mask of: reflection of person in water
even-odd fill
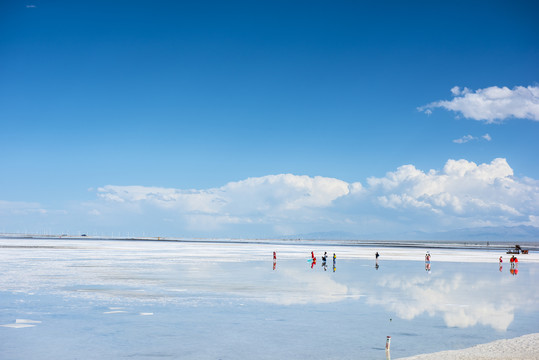
[[[515,276],[516,275],[518,274],[518,258],[513,255],[510,260],[511,264],[510,273]]]
[[[426,262],[425,265],[425,270],[428,272],[432,271],[431,270],[431,266],[430,262]]]
[[[327,264],[325,260],[323,260],[322,266],[325,272],[326,270],[327,272]]]
[[[378,270],[379,266],[378,261],[376,261],[375,265],[375,269]]]
[[[336,270],[336,255],[334,252],[333,257],[333,272],[337,271]]]

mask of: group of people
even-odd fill
[[[518,264],[518,258],[513,255],[510,259],[510,263],[512,267],[516,267]]]
[[[518,258],[513,255],[509,260],[511,267],[516,267],[518,264]],[[502,256],[500,256],[499,261],[500,266],[502,265],[503,261]]]
[[[518,258],[513,255],[510,259],[509,261],[510,263],[510,273],[513,275],[517,275],[518,273]],[[502,256],[500,256],[499,261],[499,271],[501,272],[503,268],[502,264],[503,262]]]
[[[327,262],[328,256],[327,252],[324,252],[324,255],[321,257],[322,261],[322,266],[324,269],[325,272],[327,269]],[[316,263],[316,258],[313,251],[311,253],[311,268],[313,268]],[[337,254],[333,253],[333,272],[337,271],[336,270],[336,255]]]
[[[513,255],[510,259],[510,273],[513,275],[517,275],[518,273],[518,258]]]
[[[511,268],[510,272],[514,275],[518,274],[518,258],[513,255],[509,260]],[[430,263],[431,255],[428,250],[425,255],[425,270],[430,272]],[[328,256],[327,252],[324,252],[324,254],[321,258],[323,263],[322,262],[322,267],[327,271],[327,266],[326,264]],[[311,268],[313,268],[316,263],[316,258],[313,251],[311,251]],[[336,255],[337,254],[333,253],[333,272],[337,271],[336,270]],[[377,269],[379,268],[378,261],[380,255],[377,251],[375,254],[376,263],[375,268]],[[273,271],[276,267],[276,252],[273,252]],[[502,271],[502,267],[503,259],[500,255],[499,262],[500,271]]]

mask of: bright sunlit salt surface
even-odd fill
[[[0,359],[101,359],[105,358],[258,359],[385,359],[386,336],[391,336],[391,358],[465,347],[539,331],[539,263],[535,254],[521,256],[517,275],[510,271],[507,254],[499,251],[460,250],[431,250],[432,257],[429,271],[423,258],[427,249],[344,247],[329,245],[236,244],[127,241],[85,241],[2,239],[0,245]],[[330,254],[325,269],[320,257],[325,250]],[[314,249],[317,260],[316,266],[308,261]],[[506,259],[501,270],[497,260],[501,254]],[[373,256],[377,250],[381,254],[377,267]],[[278,252],[274,270],[272,252]],[[337,257],[334,269],[332,257],[334,252]]]

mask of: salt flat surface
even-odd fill
[[[539,259],[536,253],[520,256],[518,269],[511,269],[507,261],[498,265],[499,256],[509,260],[504,251],[413,248],[385,248],[320,245],[246,244],[71,240],[0,239],[0,338],[0,359],[33,359],[37,350],[49,359],[81,357],[87,359],[164,357],[190,359],[245,358],[270,359],[281,356],[294,359],[328,359],[385,358],[384,344],[387,335],[392,336],[391,355],[395,358],[430,352],[466,348],[482,343],[539,332],[539,289],[534,285],[539,277]],[[337,257],[335,264],[330,259],[325,265],[320,259],[324,251]],[[424,255],[429,249],[432,256],[430,265],[425,263]],[[317,264],[310,262],[311,250],[317,255]],[[377,263],[373,256],[377,250],[381,255]],[[277,252],[277,262],[273,263],[272,252]]]
[[[489,360],[508,359],[531,360],[539,359],[539,333],[535,333],[512,339],[504,339],[485,344],[479,345],[466,349],[440,352],[409,357],[399,359],[402,360],[451,360],[455,359],[460,360]]]

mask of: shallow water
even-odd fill
[[[477,344],[539,331],[539,290],[537,286],[539,264],[521,262],[515,276],[505,262],[501,272],[496,261],[478,263],[436,262],[436,252],[428,272],[424,261],[384,260],[384,250],[377,266],[374,260],[348,258],[340,260],[338,249],[327,248],[329,253],[338,252],[334,270],[330,259],[325,270],[319,257],[316,266],[309,262],[310,248],[296,245],[280,246],[274,270],[271,245],[244,245],[95,241],[19,240],[0,241],[0,326],[0,359],[115,358],[252,359],[273,359],[281,356],[294,359],[385,359],[386,336],[391,336],[391,358],[396,358],[421,353],[469,347]]]

